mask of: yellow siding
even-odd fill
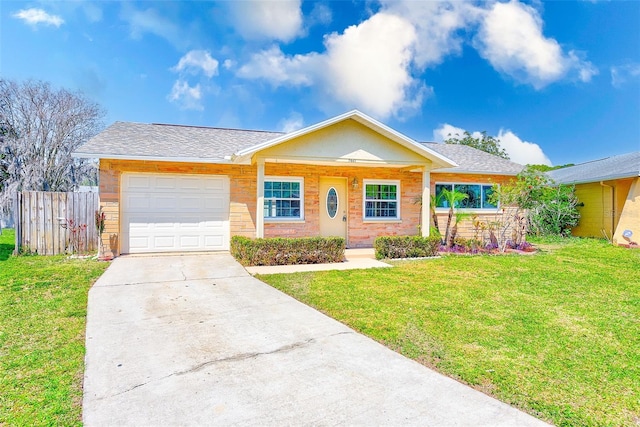
[[[618,218],[614,239],[614,244],[627,244],[631,242],[640,243],[640,177],[633,180],[621,181],[618,190],[616,199],[620,207],[619,210],[620,214]],[[625,230],[630,230],[633,234],[630,239],[626,239],[622,235]]]
[[[583,237],[604,237],[603,232],[611,239],[613,232],[612,189],[599,183],[576,184],[576,195],[578,200],[585,205],[578,208],[580,215],[580,219],[578,224],[572,231],[572,235]]]
[[[290,159],[296,161],[312,161],[316,163],[323,161],[347,161],[356,159],[365,162],[369,162],[382,165],[388,164],[425,165],[431,163],[422,156],[398,144],[393,142],[376,132],[353,120],[345,121],[263,150],[259,153],[260,157],[268,159]]]
[[[581,216],[577,227],[572,230],[572,235],[583,237],[606,237],[612,239],[624,210],[627,199],[633,179],[623,179],[610,181],[582,184],[576,185],[576,195],[578,199],[585,206],[577,208],[580,212]]]

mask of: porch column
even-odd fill
[[[425,166],[422,170],[422,194],[421,217],[421,235],[428,238],[430,230],[430,171],[429,167]]]
[[[264,238],[264,181],[265,163],[264,159],[259,158],[257,161],[257,193],[256,216],[256,238]]]

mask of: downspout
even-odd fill
[[[611,243],[614,244],[613,237],[615,233],[615,190],[614,186],[613,186],[606,184],[602,181],[600,181],[600,185],[603,187],[609,187],[611,190],[611,225]],[[604,204],[604,194],[603,196],[603,206]],[[606,235],[606,230],[605,232],[605,237]],[[604,223],[603,226],[604,228]]]

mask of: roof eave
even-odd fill
[[[147,161],[172,162],[197,163],[224,164],[230,164],[234,163],[231,159],[225,158],[213,158],[191,157],[183,157],[151,156],[139,156],[123,155],[103,153],[90,153],[74,152],[71,156],[75,158],[96,159],[107,159],[124,160]]]
[[[500,175],[505,176],[517,176],[521,171],[517,172],[511,171],[494,171],[472,170],[468,170],[453,168],[442,169],[437,171],[437,173],[467,174],[488,175],[493,175],[498,176]]]
[[[551,177],[557,184],[574,185],[592,183],[600,182],[609,181],[620,179],[632,178],[636,178],[640,177],[640,172],[636,173],[627,173],[609,176],[593,177],[594,178],[571,180],[559,180]]]

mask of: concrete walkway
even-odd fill
[[[117,258],[89,292],[83,410],[83,421],[87,426],[112,425],[334,425],[543,426],[541,421],[406,358],[253,278],[228,254],[181,256],[127,257]]]
[[[346,261],[341,263],[311,264],[288,265],[276,266],[256,266],[246,267],[246,269],[251,275],[262,274],[268,274],[289,273],[315,271],[344,270],[357,269],[382,268],[392,267],[391,265],[375,259],[374,248],[365,248],[363,249],[345,249],[345,255]]]

